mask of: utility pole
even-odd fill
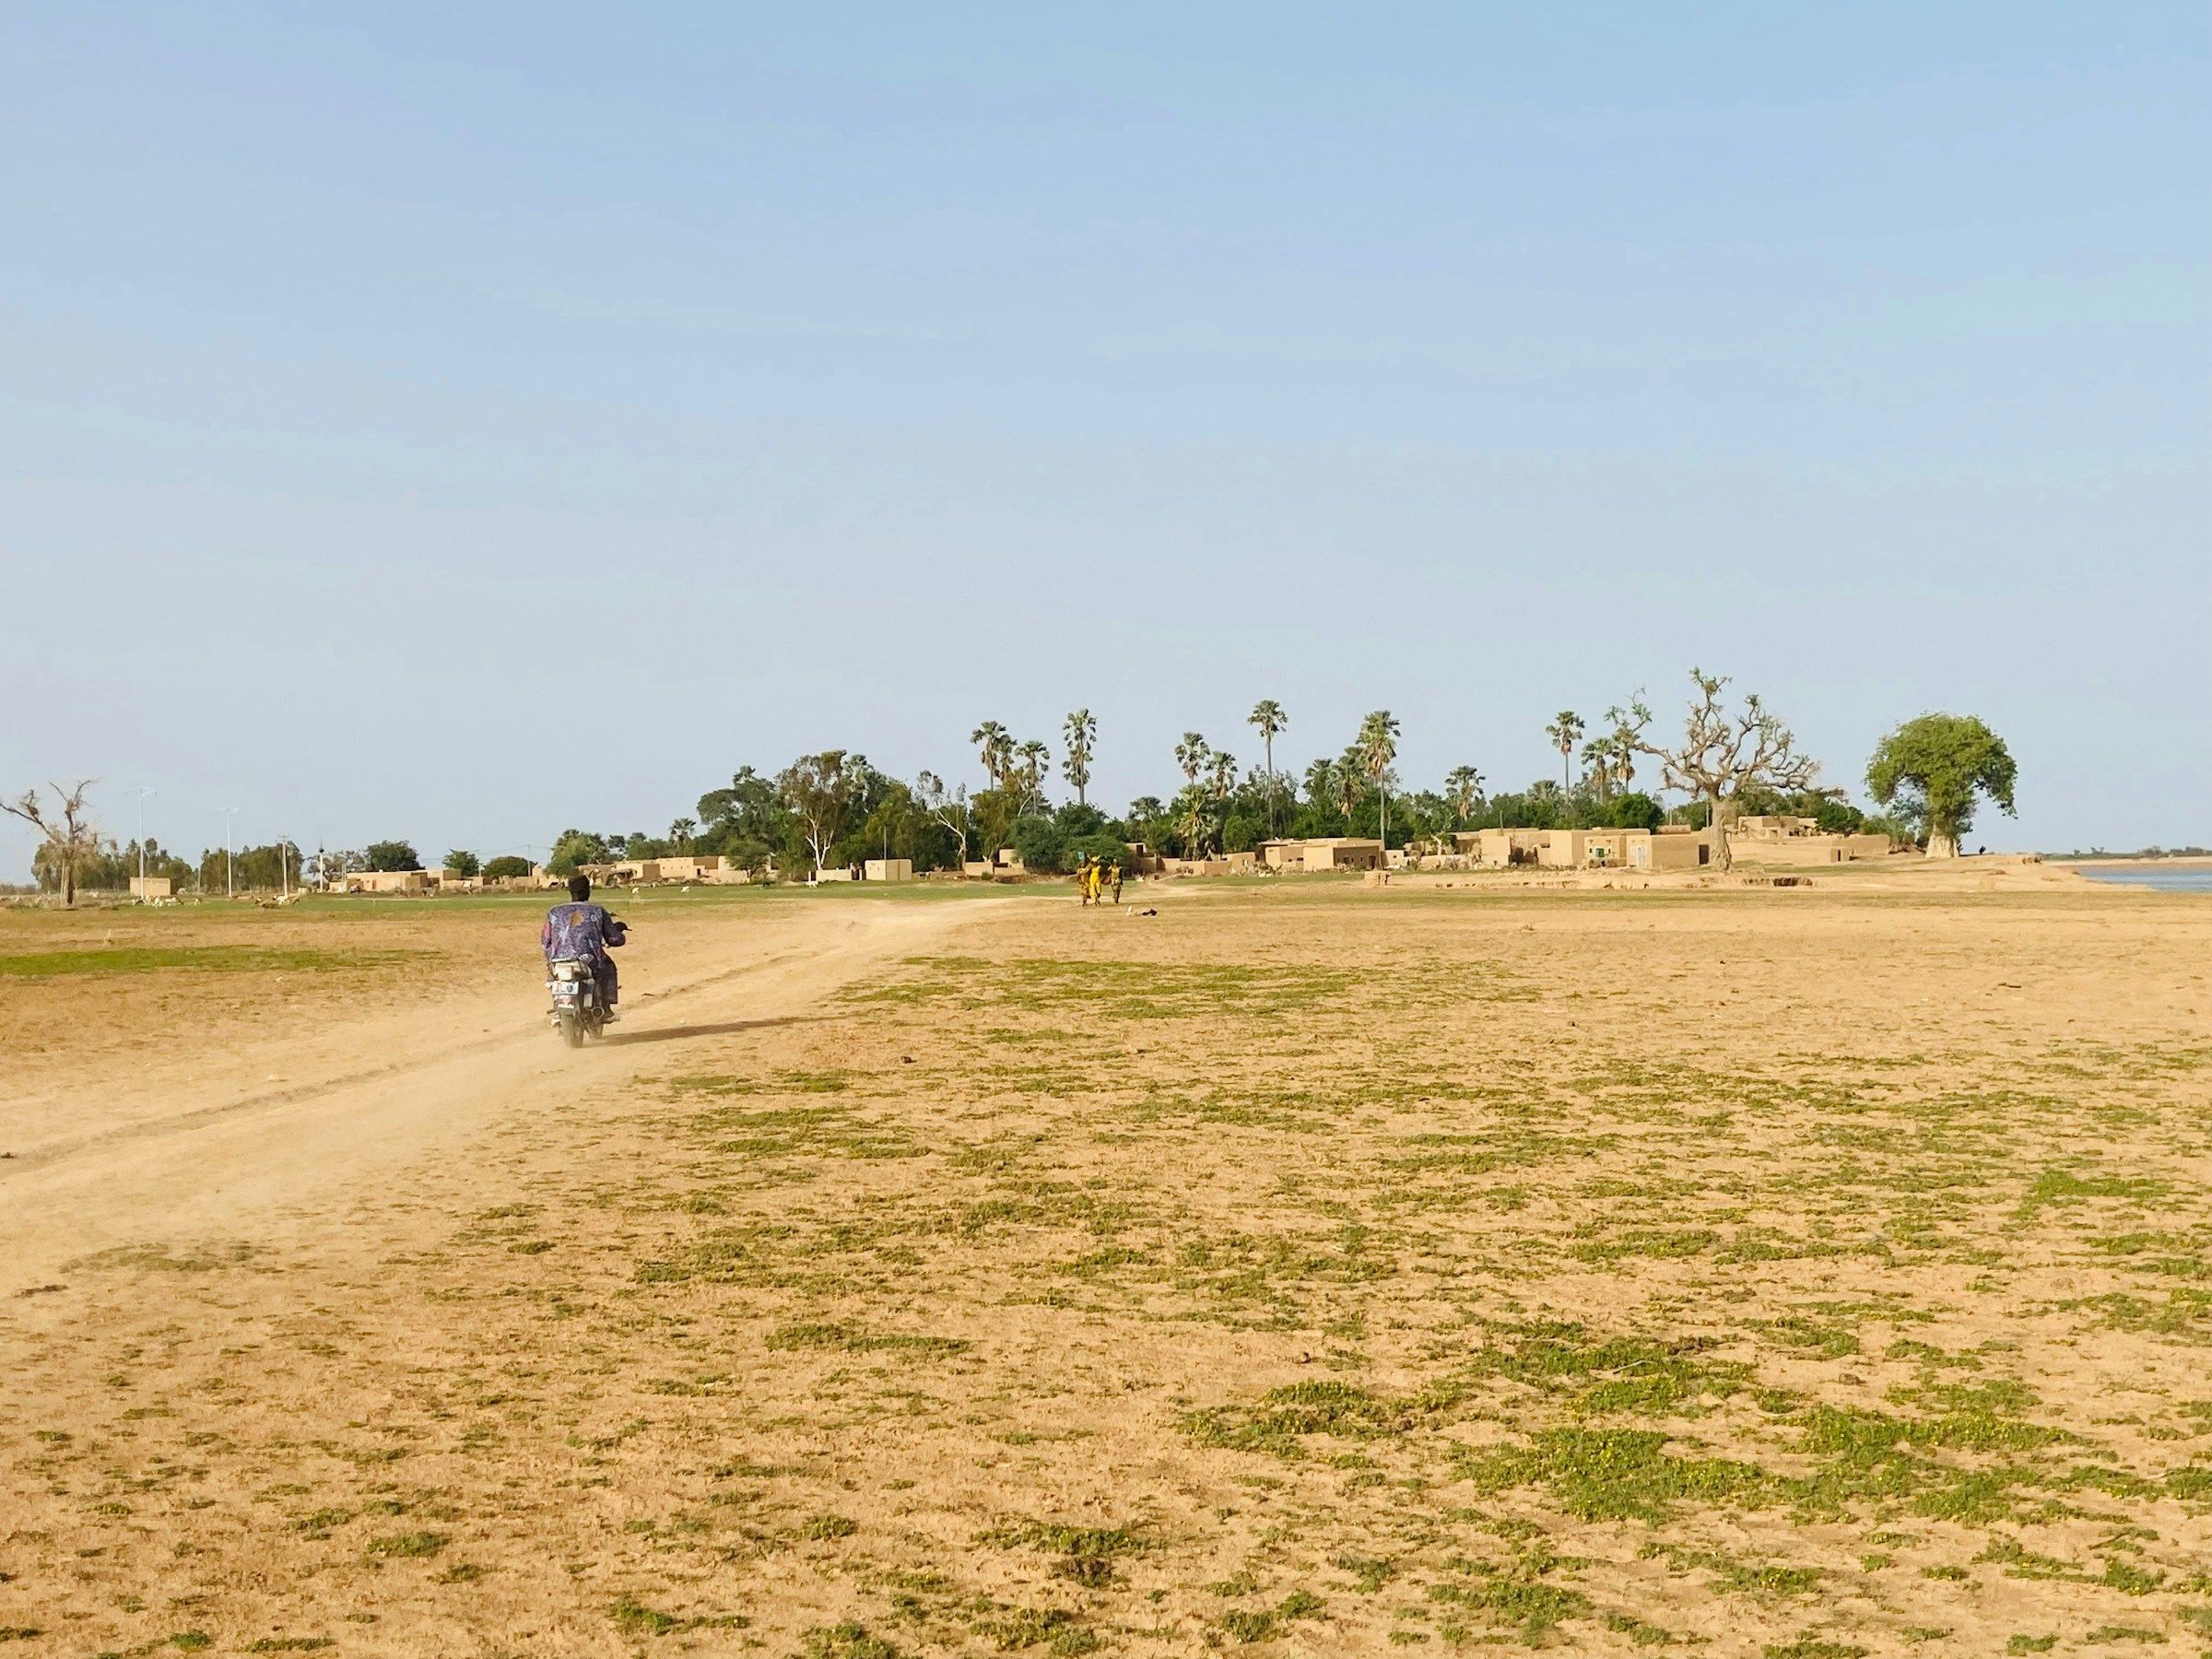
[[[234,819],[239,807],[229,806],[221,809],[226,818],[226,900],[234,898],[233,855]]]

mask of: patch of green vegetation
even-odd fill
[[[861,1332],[844,1324],[830,1323],[806,1323],[783,1325],[770,1333],[763,1345],[770,1350],[831,1350],[859,1353],[897,1352],[935,1357],[947,1357],[966,1353],[973,1345],[964,1339],[906,1334],[879,1335]]]
[[[415,1559],[434,1556],[442,1550],[451,1540],[446,1535],[429,1531],[417,1531],[404,1534],[372,1537],[365,1547],[368,1555],[389,1559]]]
[[[1116,1559],[1146,1552],[1153,1545],[1132,1528],[1074,1527],[1056,1523],[1026,1519],[1004,1524],[982,1534],[981,1541],[1003,1549],[1025,1547],[1056,1556],[1052,1571],[1057,1575],[1089,1587],[1100,1587],[1116,1581]]]
[[[805,1535],[816,1541],[835,1541],[854,1535],[858,1529],[857,1524],[850,1518],[831,1513],[812,1516],[805,1523],[802,1530]]]
[[[1573,1389],[1572,1408],[1586,1414],[1630,1412],[1654,1414],[1677,1410],[1705,1398],[1724,1398],[1741,1386],[1747,1372],[1744,1365],[1701,1359],[1712,1345],[1697,1338],[1663,1343],[1631,1335],[1594,1339],[1578,1324],[1554,1324],[1519,1327],[1517,1343],[1484,1349],[1467,1367],[1472,1375],[1502,1378],[1547,1393]]]
[[[1386,1559],[1365,1558],[1350,1555],[1339,1555],[1335,1559],[1334,1566],[1353,1575],[1355,1590],[1363,1594],[1376,1594],[1397,1575],[1397,1568],[1394,1562]]]
[[[1603,1238],[1588,1240],[1570,1245],[1570,1252],[1576,1259],[1594,1265],[1609,1265],[1630,1257],[1658,1260],[1681,1259],[1703,1254],[1714,1245],[1717,1236],[1711,1229],[1687,1228],[1627,1228]]]
[[[49,951],[0,954],[0,979],[41,980],[69,975],[118,974],[182,971],[241,972],[252,971],[325,972],[359,971],[419,961],[439,953],[417,950],[394,950],[341,952],[240,945],[212,945],[177,947],[83,947]]]
[[[1568,1618],[1582,1617],[1591,1610],[1587,1596],[1571,1587],[1549,1581],[1567,1562],[1541,1547],[1503,1565],[1458,1559],[1450,1564],[1462,1577],[1429,1588],[1431,1601],[1481,1616],[1488,1623],[1514,1630],[1525,1644],[1535,1645]]]
[[[904,1659],[901,1651],[887,1641],[874,1635],[859,1623],[846,1622],[835,1626],[810,1630],[804,1636],[802,1649],[803,1659]]]
[[[2047,1170],[2030,1184],[2018,1208],[2021,1218],[2031,1218],[2044,1207],[2100,1198],[2151,1199],[2166,1195],[2171,1185],[2162,1180],[2077,1174],[2067,1170]]]
[[[1249,1644],[1277,1638],[1296,1621],[1322,1617],[1326,1604],[1312,1594],[1303,1590],[1292,1592],[1275,1607],[1265,1609],[1231,1609],[1221,1616],[1219,1628],[1239,1643]]]
[[[1492,1493],[1529,1485],[1547,1487],[1567,1512],[1584,1521],[1640,1519],[1653,1524],[1666,1518],[1679,1500],[1745,1506],[1771,1500],[1774,1482],[1755,1465],[1725,1459],[1677,1457],[1664,1450],[1670,1437],[1657,1430],[1555,1429],[1541,1431],[1521,1448],[1462,1453],[1458,1472],[1481,1490]]]
[[[1300,1382],[1268,1391],[1256,1407],[1219,1406],[1186,1414],[1182,1429],[1201,1445],[1267,1452],[1287,1459],[1302,1456],[1301,1438],[1324,1434],[1341,1438],[1368,1439],[1402,1432],[1418,1420],[1419,1409],[1409,1402],[1390,1400],[1353,1384],[1334,1381]]]

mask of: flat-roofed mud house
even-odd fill
[[[1315,873],[1339,871],[1362,871],[1383,868],[1388,859],[1380,839],[1351,837],[1325,837],[1294,841],[1281,840],[1264,842],[1257,850],[1258,861],[1267,868],[1287,873]]]

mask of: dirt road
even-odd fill
[[[53,1086],[9,1101],[7,1158],[0,1163],[0,1259],[9,1292],[38,1285],[65,1261],[98,1250],[207,1232],[260,1242],[339,1224],[333,1205],[350,1190],[371,1191],[395,1170],[460,1147],[486,1128],[543,1110],[549,1100],[612,1088],[666,1054],[665,1043],[787,1021],[859,975],[948,931],[972,905],[811,904],[735,925],[728,916],[641,935],[626,956],[624,1018],[604,1043],[576,1054],[562,1049],[545,1025],[543,991],[523,941],[511,983],[394,1015],[383,1011],[379,973],[360,977],[359,1014],[303,1030],[218,1045],[182,1041],[157,1054],[139,1054],[92,1088]]]

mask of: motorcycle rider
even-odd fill
[[[589,877],[580,873],[568,879],[570,901],[550,907],[541,931],[541,943],[548,967],[557,960],[582,960],[592,964],[606,1021],[618,1018],[615,1006],[618,990],[618,972],[608,951],[626,944],[627,927],[602,906],[590,902],[591,884]]]

